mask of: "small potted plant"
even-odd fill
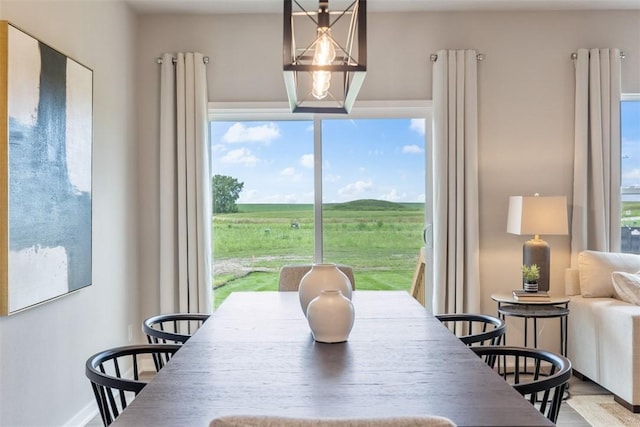
[[[538,265],[534,264],[530,265],[522,265],[523,283],[523,287],[526,292],[538,292],[538,281],[540,274],[540,270]]]

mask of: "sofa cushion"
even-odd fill
[[[603,297],[613,297],[615,293],[612,282],[612,273],[615,271],[621,272],[634,273],[640,270],[640,255],[623,253],[603,252],[586,250],[579,253],[578,258],[578,265],[581,295],[588,298]]]
[[[623,272],[612,272],[612,282],[617,299],[636,305],[640,305],[640,275]]]

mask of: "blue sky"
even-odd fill
[[[403,202],[424,202],[425,188],[424,119],[334,119],[323,121],[323,199],[327,204],[367,198]],[[313,123],[309,121],[280,121],[276,122],[211,122],[213,173],[232,176],[245,184],[238,203],[313,203]],[[622,105],[622,186],[640,186],[640,101],[624,101]]]
[[[360,199],[378,199],[399,202],[423,202],[425,191],[425,140],[424,119],[334,119],[323,121],[323,199],[327,204]],[[245,183],[237,203],[313,203],[313,123],[309,121],[279,121],[275,122],[212,122],[211,127],[213,162],[213,174],[229,175]]]
[[[633,186],[640,186],[640,101],[623,101],[621,109],[622,135],[622,187]]]

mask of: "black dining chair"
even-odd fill
[[[493,369],[497,372],[522,395],[535,406],[551,421],[555,424],[557,419],[565,390],[572,373],[571,361],[563,356],[545,350],[521,347],[497,346],[475,346],[470,348],[479,356]]]
[[[104,426],[110,425],[144,387],[151,378],[159,371],[181,346],[177,344],[145,344],[111,348],[92,355],[86,362],[85,373],[91,384]]]
[[[442,314],[434,316],[442,323],[464,343],[469,346],[474,345],[496,345],[500,344],[506,330],[506,325],[503,320],[492,316],[481,314],[462,313],[458,314]]]
[[[153,316],[144,320],[142,330],[146,334],[149,344],[172,343],[181,344],[185,343],[198,328],[209,318],[209,314],[193,313],[174,313],[170,314],[164,314]]]

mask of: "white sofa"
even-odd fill
[[[592,380],[613,393],[617,402],[634,412],[640,412],[640,304],[640,299],[634,299],[633,291],[640,297],[640,275],[632,274],[640,272],[640,255],[587,251],[579,253],[578,269],[567,269],[566,280],[566,294],[571,297],[568,325],[568,356],[572,363],[574,374]]]

